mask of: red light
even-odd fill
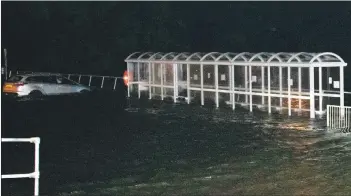
[[[127,70],[126,70],[123,75],[123,80],[125,85],[128,86],[129,82],[129,75]]]

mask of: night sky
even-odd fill
[[[78,73],[89,73],[113,75],[121,75],[126,66],[123,60],[131,53],[135,51],[190,52],[228,52],[259,52],[263,51],[272,52],[297,52],[301,51],[312,52],[335,52],[347,61],[351,63],[351,2],[179,2],[48,2],[2,2],[2,48],[8,48],[8,61],[10,67],[25,70]],[[350,64],[345,73],[345,79],[350,72]]]

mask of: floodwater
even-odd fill
[[[94,195],[98,196],[103,195],[347,195],[351,193],[351,134],[325,130],[325,120],[312,121],[304,117],[284,118],[278,115],[269,116],[265,113],[257,111],[252,115],[244,109],[238,109],[234,112],[230,109],[223,108],[217,109],[211,106],[203,107],[196,105],[176,104],[145,100],[125,100],[123,95],[110,94],[102,96],[89,95],[85,97],[70,96],[36,101],[2,102],[2,137],[41,137],[40,170],[40,195]],[[2,173],[33,172],[33,144],[3,144],[3,157]],[[3,180],[2,193],[7,196],[10,191],[14,195],[30,195],[33,190],[33,179],[18,179],[16,180]]]

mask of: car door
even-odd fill
[[[75,83],[75,82],[68,79],[64,77],[61,77],[60,80],[61,84],[60,82],[60,87],[61,87],[63,92],[66,93],[75,93],[79,92],[79,84]]]
[[[40,76],[42,84],[42,87],[46,94],[50,95],[54,95],[59,94],[60,90],[59,86],[56,80],[56,77],[54,76]]]

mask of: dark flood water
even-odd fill
[[[312,121],[304,117],[284,118],[278,115],[269,116],[265,113],[257,111],[253,115],[242,109],[238,109],[234,112],[226,108],[215,109],[211,106],[203,107],[196,105],[176,104],[145,100],[124,100],[124,93],[82,96],[72,96],[46,99],[37,101],[2,102],[2,137],[41,137],[40,156],[40,195],[210,195],[349,195],[351,191],[351,135],[325,130],[325,120]],[[3,144],[3,158],[2,170],[4,174],[10,173],[33,172],[34,144]],[[19,180],[3,180],[3,195],[32,195],[34,179],[21,179]]]

